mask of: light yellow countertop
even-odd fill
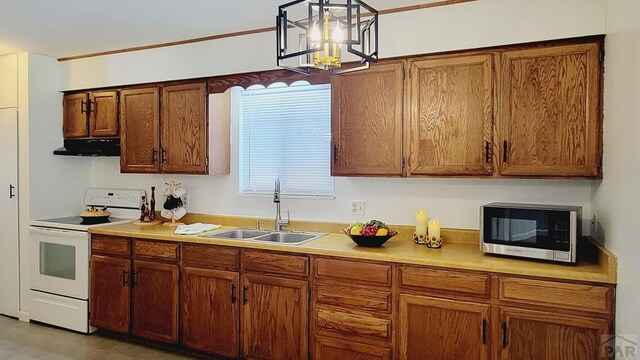
[[[90,228],[90,233],[97,234],[169,241],[250,248],[288,252],[410,264],[442,267],[511,274],[543,277],[557,279],[574,280],[615,284],[617,263],[615,256],[605,248],[597,246],[596,253],[591,261],[584,261],[575,265],[567,265],[495,256],[484,254],[480,251],[477,242],[455,241],[446,237],[441,249],[430,249],[422,245],[415,245],[409,236],[396,236],[379,248],[359,247],[344,234],[331,233],[316,240],[299,245],[272,244],[252,241],[228,239],[205,238],[200,235],[174,235],[174,228],[160,225],[142,226],[131,224],[121,224]],[[210,234],[233,228],[235,226],[223,226],[222,228],[204,234]]]

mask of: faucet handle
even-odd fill
[[[258,220],[256,222],[256,230],[261,230],[261,224],[262,224],[265,222]]]

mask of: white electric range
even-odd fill
[[[85,333],[96,331],[89,324],[89,276],[90,238],[89,229],[95,227],[133,222],[139,215],[145,190],[125,189],[90,188],[86,190],[84,205],[90,207],[109,207],[120,217],[109,217],[105,223],[85,224],[81,216],[76,216],[30,221],[29,249],[31,302],[29,312],[31,319],[37,321]]]

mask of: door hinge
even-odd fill
[[[405,80],[406,76],[405,63],[402,63],[402,79]]]
[[[336,143],[334,141],[333,156],[333,162],[336,163],[337,163],[338,157],[338,147]]]
[[[205,166],[208,167],[209,165],[209,159],[210,158],[206,157],[205,162]]]

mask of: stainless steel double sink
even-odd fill
[[[327,234],[325,233],[301,232],[277,231],[269,231],[249,229],[234,229],[216,233],[204,235],[200,237],[211,238],[232,239],[270,243],[276,243],[292,245],[299,245],[319,238]]]

